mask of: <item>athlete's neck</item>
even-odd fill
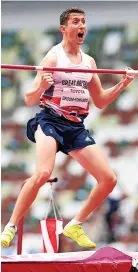
[[[76,44],[70,42],[63,39],[61,43],[63,48],[67,54],[73,55],[77,56],[80,52],[80,46]]]

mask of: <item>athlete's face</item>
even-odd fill
[[[85,16],[83,14],[73,13],[69,15],[68,21],[66,25],[62,27],[64,28],[61,30],[65,38],[69,41],[73,41],[79,44],[82,44],[84,40],[86,33],[86,27]]]

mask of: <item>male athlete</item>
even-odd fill
[[[89,109],[89,98],[91,97],[95,106],[101,109],[106,107],[114,101],[124,89],[135,77],[128,74],[126,74],[117,85],[108,89],[104,90],[97,74],[81,73],[57,72],[52,73],[39,71],[36,76],[33,82],[32,87],[25,95],[25,101],[27,106],[31,106],[39,103],[41,110],[33,119],[29,120],[27,127],[27,135],[30,140],[36,143],[36,169],[33,175],[27,180],[20,193],[11,217],[9,221],[1,235],[1,242],[3,247],[9,246],[17,230],[17,224],[35,199],[41,186],[43,186],[50,177],[54,167],[56,154],[59,150],[71,156],[76,160],[97,180],[97,184],[90,194],[84,205],[73,219],[65,227],[63,233],[66,236],[77,242],[80,246],[88,248],[95,248],[96,244],[85,234],[82,227],[82,223],[87,219],[88,215],[94,211],[104,200],[116,185],[116,176],[109,165],[106,157],[101,149],[89,133],[89,131],[85,129],[83,121],[87,117]],[[64,11],[60,17],[60,30],[63,36],[61,43],[53,47],[48,53],[39,65],[50,67],[57,67],[87,69],[97,69],[94,59],[83,52],[80,47],[84,40],[86,33],[86,29],[85,14],[83,10],[76,8],[72,8]]]

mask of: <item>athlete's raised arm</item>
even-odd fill
[[[90,94],[95,105],[97,107],[101,109],[107,106],[115,100],[124,89],[135,77],[135,75],[129,75],[127,74],[123,76],[119,83],[112,87],[107,89],[103,89],[101,82],[97,74],[93,74],[92,80],[90,82],[88,87],[89,89]],[[96,63],[95,62],[93,58],[90,58],[92,66],[93,69],[97,69]],[[132,68],[126,67],[126,68],[127,70]]]
[[[34,80],[33,79],[32,88],[28,91],[26,92],[25,97],[25,102],[27,106],[31,106],[38,103],[40,99],[41,94],[46,90],[49,89],[52,84],[54,84],[52,73],[44,71],[38,71],[36,76]],[[52,50],[51,49],[45,57],[40,64],[40,66],[53,67],[55,67],[57,62],[56,53]]]

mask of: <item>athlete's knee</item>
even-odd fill
[[[51,171],[48,169],[43,169],[38,172],[37,173],[38,179],[37,177],[36,184],[39,188],[40,187],[42,186],[47,182],[51,175]]]
[[[114,172],[113,172],[109,174],[106,179],[106,185],[107,189],[109,192],[110,194],[112,191],[115,187],[117,183],[117,178]]]

